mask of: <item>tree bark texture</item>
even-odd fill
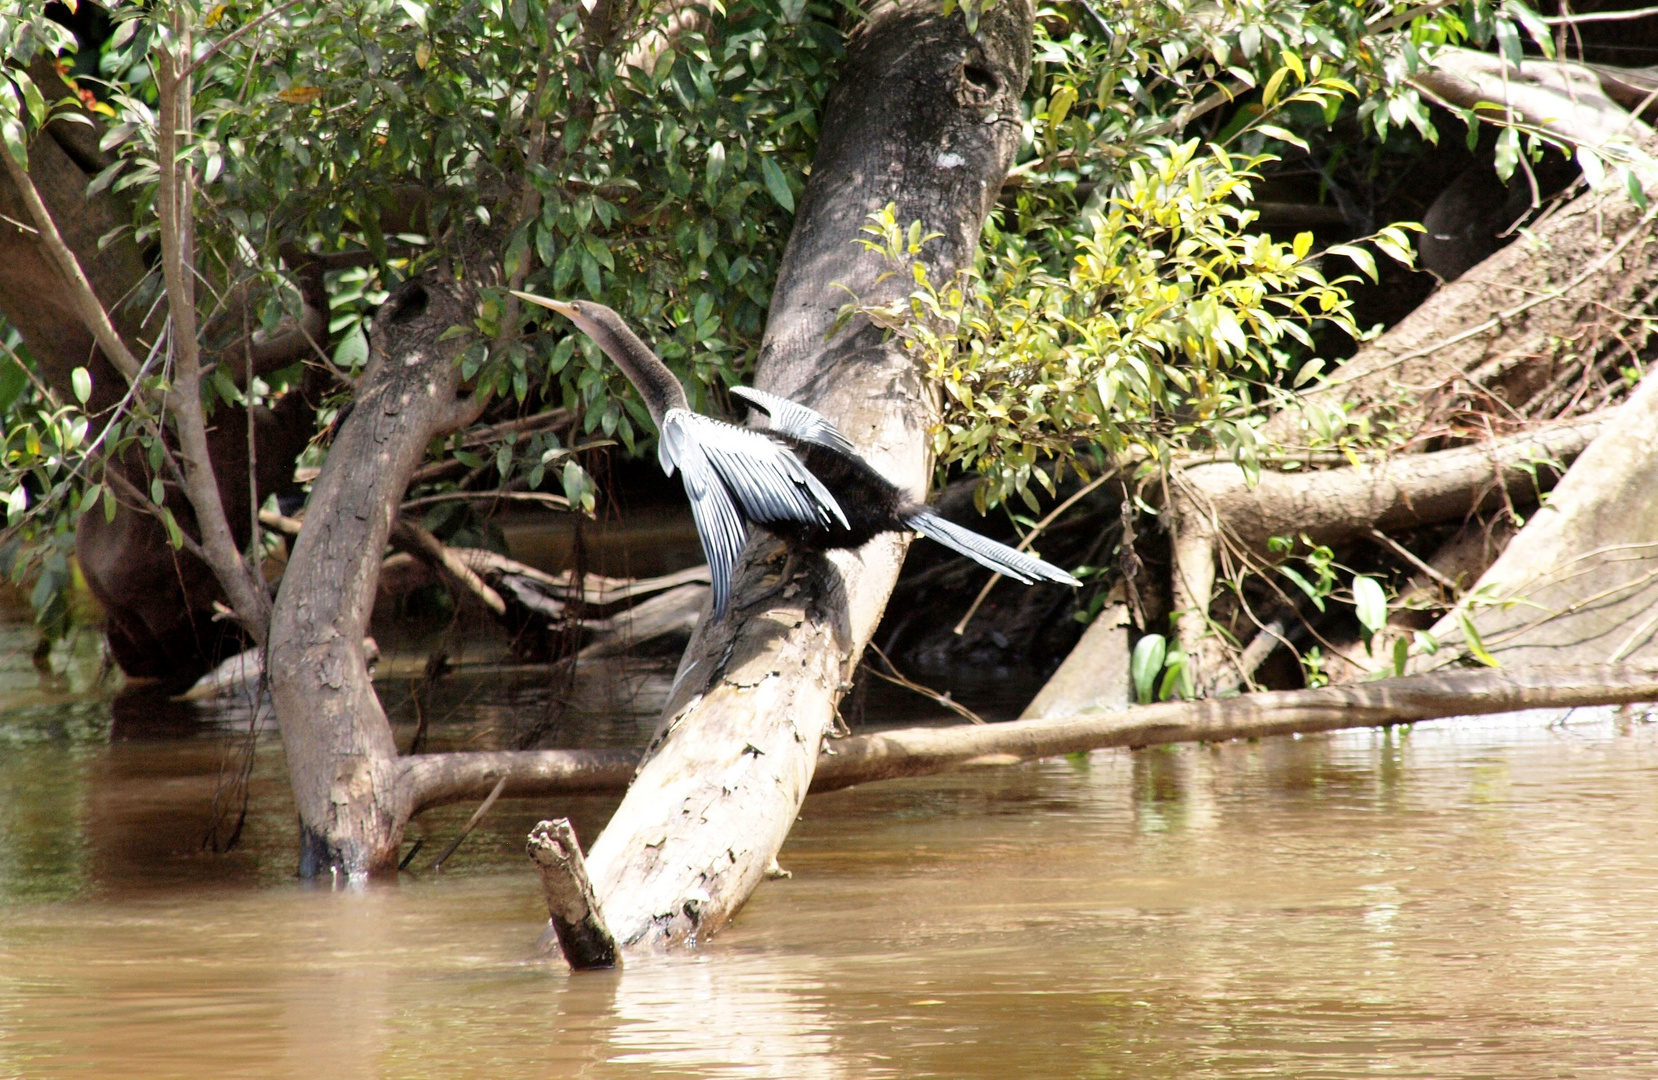
[[[972,36],[958,14],[944,18],[928,0],[913,0],[879,13],[855,41],[827,107],[812,172],[779,273],[756,379],[758,386],[818,408],[838,424],[877,469],[917,496],[925,491],[931,467],[928,434],[936,400],[905,352],[861,319],[829,341],[825,337],[850,289],[866,300],[880,300],[874,280],[887,267],[854,243],[870,214],[893,202],[898,220],[943,233],[922,255],[936,281],[968,265],[1020,138],[1019,102],[1029,71],[1033,11],[1026,0],[997,4]],[[588,863],[611,928],[624,950],[646,951],[694,941],[720,928],[759,884],[790,829],[817,765],[819,745],[896,579],[907,540],[889,535],[858,550],[810,559],[803,579],[766,600],[765,570],[778,545],[760,536],[751,539],[725,620],[703,619],[685,655],[664,722],[620,808],[589,852]]]
[[[573,827],[568,819],[541,821],[529,834],[528,852],[539,871],[549,912],[550,926],[569,965],[577,971],[616,967],[618,960],[616,945],[603,919]]]
[[[1618,182],[1577,198],[1532,223],[1525,234],[1440,289],[1412,313],[1345,363],[1324,385],[1304,396],[1314,405],[1329,396],[1392,413],[1406,432],[1418,431],[1472,395],[1520,409],[1605,350],[1639,349],[1651,332],[1642,317],[1658,294],[1658,248],[1651,243],[1651,220],[1658,204],[1643,212]],[[1528,60],[1517,68],[1486,54],[1455,50],[1439,54],[1436,67],[1413,80],[1427,97],[1470,109],[1483,102],[1506,103],[1519,117],[1615,161],[1635,153],[1634,171],[1649,192],[1658,190],[1658,171],[1644,155],[1658,148],[1652,130],[1603,94],[1595,72],[1577,65]],[[1264,430],[1267,437],[1292,441],[1304,420],[1294,408],[1275,417]]]
[[[1429,631],[1448,647],[1417,660],[1417,670],[1434,669],[1468,653],[1462,622],[1471,619],[1487,651],[1503,665],[1634,660],[1649,662],[1658,657],[1658,452],[1658,380],[1649,374],[1600,437],[1577,459],[1565,477],[1458,606]]]
[[[457,395],[461,377],[456,358],[465,338],[439,339],[449,327],[468,323],[470,313],[464,292],[434,275],[407,283],[380,308],[373,325],[371,359],[360,380],[353,408],[341,427],[312,492],[305,527],[295,542],[272,615],[268,649],[271,688],[301,824],[301,875],[332,871],[356,877],[393,870],[413,794],[368,671],[362,650],[383,554],[408,479],[433,437],[470,421],[475,410]]]

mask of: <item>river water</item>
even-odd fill
[[[29,664],[27,630],[0,624],[0,1077],[765,1077],[1499,1078],[1658,1077],[1658,724],[1602,711],[1443,722],[1402,730],[1091,755],[961,776],[879,784],[810,799],[780,860],[794,877],[764,885],[736,922],[695,955],[578,977],[530,955],[546,915],[522,840],[538,818],[569,813],[589,840],[613,805],[603,798],[500,804],[439,874],[428,863],[471,810],[451,807],[413,825],[426,845],[398,884],[342,893],[294,880],[294,825],[275,733],[247,733],[247,717],[100,690],[88,642],[55,657],[60,674],[41,676]],[[546,704],[545,675],[516,669],[461,670],[432,705],[433,746],[484,745]],[[632,742],[649,729],[661,669],[605,672],[554,725],[554,741]],[[237,810],[234,779],[251,744],[249,813],[234,851],[203,852],[216,791]],[[392,705],[406,699],[409,668],[391,661],[381,691]],[[399,744],[413,735],[405,704]]]

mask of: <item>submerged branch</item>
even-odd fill
[[[1481,715],[1536,708],[1565,708],[1658,701],[1658,668],[1630,665],[1519,668],[1416,676],[1310,690],[1261,693],[1223,699],[1164,703],[1104,713],[993,724],[901,729],[841,739],[820,756],[811,790],[819,793],[873,781],[993,766],[1111,747],[1138,747],[1193,741],[1209,742],[1409,723],[1454,716]],[[520,797],[589,793],[620,793],[630,783],[641,752],[633,749],[455,753],[405,758],[403,781],[416,811],[484,796],[503,775],[509,777],[504,795]]]

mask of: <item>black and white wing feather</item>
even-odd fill
[[[750,402],[768,414],[770,430],[810,443],[821,445],[854,456],[857,451],[851,441],[820,413],[806,406],[770,393],[747,387],[733,387],[731,393]]]
[[[836,522],[846,528],[846,518],[834,497],[788,448],[761,432],[738,427],[684,410],[672,409],[664,416],[658,457],[666,473],[680,471],[710,570],[715,614],[724,613],[729,599],[732,575],[747,536],[747,524],[795,521],[827,527]]]

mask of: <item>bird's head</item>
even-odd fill
[[[613,312],[601,305],[576,301],[567,301],[548,298],[525,292],[514,290],[513,294],[521,299],[554,311],[570,319],[577,327],[590,336],[597,338],[602,319],[600,311],[614,316]]]
[[[595,342],[620,368],[640,391],[657,422],[669,408],[689,408],[683,389],[669,370],[633,332],[616,312],[607,306],[596,302],[554,300],[514,289],[513,296],[564,315]]]

